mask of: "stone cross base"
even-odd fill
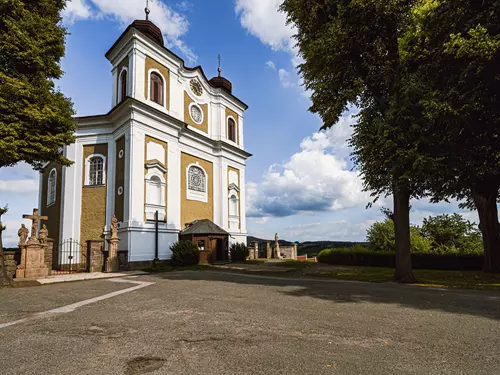
[[[106,262],[105,269],[106,272],[117,272],[119,268],[118,253],[118,247],[119,239],[117,238],[110,238],[112,239],[108,240],[109,245],[109,249],[108,258]]]
[[[21,247],[22,253],[21,259],[21,263],[16,271],[16,278],[41,278],[49,276],[49,269],[45,263],[44,246],[42,246],[38,243],[28,243],[28,245]]]

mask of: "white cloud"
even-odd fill
[[[302,62],[302,58],[298,54],[293,37],[295,30],[292,26],[286,24],[286,14],[278,10],[283,0],[236,0],[235,10],[240,19],[241,24],[249,33],[258,38],[264,44],[269,46],[276,51],[284,51],[291,55],[291,63],[294,69]],[[286,88],[299,86],[303,82],[299,76],[294,76],[288,71],[284,69],[279,69],[278,73],[282,86]],[[274,62],[272,68],[276,69]],[[268,61],[267,65],[271,67]]]
[[[281,165],[272,165],[264,175],[261,183],[257,184],[252,182],[247,183],[248,211],[248,217],[263,217],[270,216],[281,217],[294,215],[299,213],[325,211],[337,211],[353,207],[364,207],[370,200],[369,194],[362,191],[363,187],[359,174],[351,169],[348,161],[350,152],[347,141],[352,132],[351,125],[355,122],[355,118],[350,115],[342,118],[335,126],[327,130],[315,133],[310,137],[305,138],[300,145],[301,150],[295,154],[287,161]]]
[[[37,180],[28,179],[26,180],[14,180],[0,181],[0,193],[4,194],[8,193],[13,194],[24,194],[37,193],[38,189],[39,181]]]
[[[290,73],[284,69],[279,69],[279,71],[278,72],[280,81],[283,88],[289,88],[293,86],[293,85]]]
[[[75,0],[69,2],[67,7],[63,14],[66,23],[72,23],[79,19],[86,19],[108,17],[119,22],[121,27],[124,27],[137,19],[144,19],[144,2],[135,0]],[[196,55],[180,38],[187,33],[189,26],[189,22],[184,16],[179,13],[174,11],[162,1],[157,0],[150,3],[149,7],[151,11],[150,18],[162,31],[166,40],[166,44],[168,48],[176,47],[181,51],[188,62],[192,64],[198,59]]]
[[[77,19],[88,19],[93,16],[92,11],[86,0],[71,0],[66,3],[66,6],[62,13],[63,17],[65,23],[70,24],[74,23]]]
[[[276,66],[274,62],[272,61],[267,61],[266,64],[267,67],[272,69],[275,70],[276,70]]]

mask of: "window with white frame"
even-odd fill
[[[229,118],[228,121],[228,139],[233,142],[236,142],[236,124],[234,120],[235,119]]]
[[[92,186],[96,186],[103,185],[104,183],[104,162],[103,158],[99,156],[94,156],[96,157],[91,158],[89,162],[89,185]]]
[[[164,100],[163,96],[164,88],[164,83],[162,78],[159,73],[153,72],[150,75],[150,100],[158,104],[163,106]]]
[[[50,173],[49,174],[48,182],[47,199],[47,206],[54,204],[56,200],[56,193],[57,177],[57,173],[56,169],[52,169]]]
[[[200,165],[196,164],[188,166],[187,173],[187,199],[192,200],[196,200],[204,202],[208,202],[208,188],[207,175],[204,169]]]

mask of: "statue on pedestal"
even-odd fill
[[[41,227],[43,228],[39,230],[39,236],[38,236],[40,244],[42,245],[46,245],[48,236],[48,231],[45,224]]]
[[[21,228],[18,230],[19,242],[18,244],[20,248],[21,247],[26,246],[26,243],[29,232],[28,228],[26,228],[25,224],[21,224]]]

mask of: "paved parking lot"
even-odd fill
[[[29,288],[0,290],[0,374],[342,374],[498,374],[500,367],[500,294],[491,292],[447,291],[387,284],[375,284],[293,279],[226,274],[218,272],[184,272],[119,279],[115,281],[103,280],[69,283]]]

